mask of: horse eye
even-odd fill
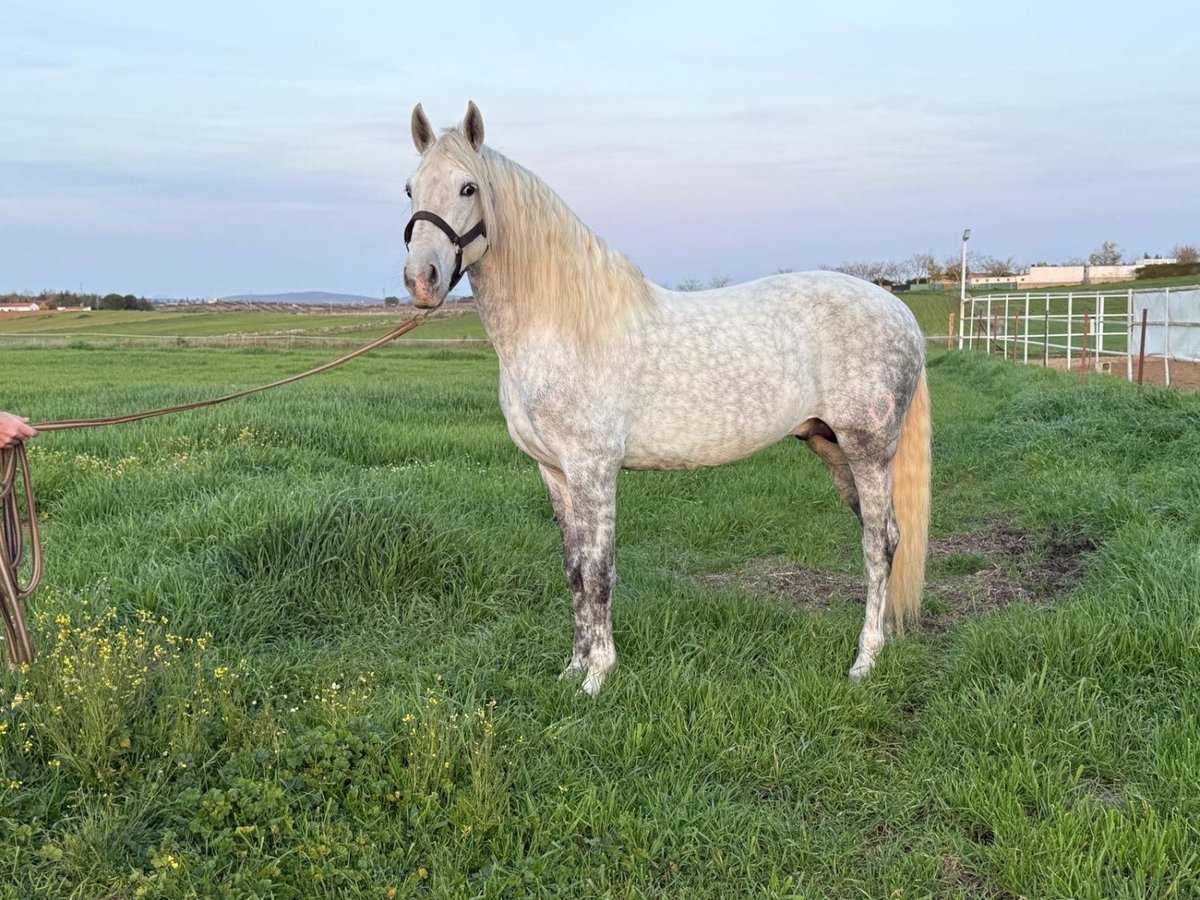
[[[411,186],[406,184],[405,188],[407,196],[411,199],[412,195],[412,193]]]
[[[476,185],[473,183],[468,183],[460,190],[460,196],[467,197],[473,196],[476,192]]]

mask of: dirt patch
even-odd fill
[[[1075,586],[1082,579],[1086,554],[1095,548],[1090,541],[1057,533],[1033,535],[999,521],[986,530],[931,539],[922,627],[925,631],[942,631],[966,619],[992,612],[1016,602],[1046,605]],[[703,576],[702,582],[715,586],[735,585],[750,592],[768,595],[805,609],[824,612],[840,602],[864,603],[865,577],[861,574],[835,573],[809,568],[779,557],[751,560],[734,571]]]
[[[1167,376],[1169,372],[1171,387],[1184,392],[1200,390],[1200,363],[1182,360],[1170,360],[1169,367],[1162,358],[1149,358],[1144,359],[1143,384],[1163,386],[1167,384]],[[1109,366],[1107,374],[1112,377],[1127,378],[1128,368],[1125,356],[1105,356],[1103,362]],[[1050,360],[1050,367],[1073,374],[1078,377],[1080,363],[1078,359],[1073,359],[1069,371],[1065,357]],[[1136,380],[1137,362],[1136,356],[1132,362],[1133,375]],[[1093,370],[1090,366],[1087,377],[1092,377]]]

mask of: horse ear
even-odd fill
[[[484,138],[484,127],[481,113],[473,101],[469,101],[466,115],[463,124],[463,131],[472,147],[478,152],[481,148]]]
[[[422,155],[432,146],[435,140],[434,131],[420,103],[414,107],[411,120],[412,136],[416,148]]]

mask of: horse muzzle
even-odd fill
[[[443,287],[444,279],[441,268],[434,262],[415,263],[411,258],[404,269],[404,283],[415,305],[420,308],[431,309],[440,306],[448,292],[448,287]]]

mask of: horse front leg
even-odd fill
[[[567,580],[572,592],[574,617],[574,638],[571,658],[563,675],[577,674],[583,677],[583,690],[592,695],[598,693],[606,677],[617,662],[611,623],[611,595],[616,580],[615,557],[616,468],[605,465],[588,463],[567,466],[565,473],[543,467],[543,477],[560,521]]]
[[[586,667],[584,658],[579,653],[580,644],[579,623],[584,601],[582,585],[575,575],[580,569],[577,557],[573,514],[567,482],[564,474],[559,470],[539,463],[539,470],[550,500],[560,532],[563,552],[564,573],[571,588],[576,629],[576,636],[571,657],[559,679],[583,675]]]

